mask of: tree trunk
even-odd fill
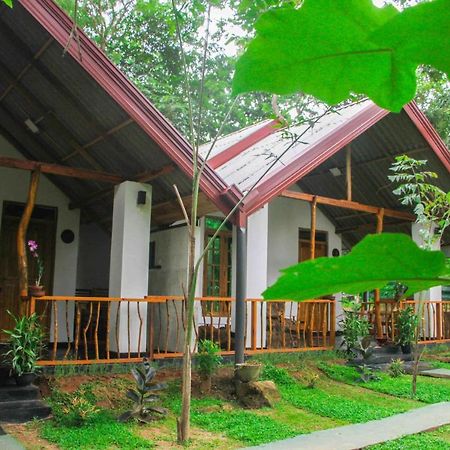
[[[19,280],[19,290],[20,296],[23,301],[21,302],[20,313],[25,315],[27,306],[25,301],[28,297],[28,269],[26,249],[26,235],[36,199],[39,182],[40,171],[36,170],[31,173],[27,202],[20,221],[17,233],[17,240],[16,244],[17,248],[18,270]]]

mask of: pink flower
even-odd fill
[[[28,245],[30,252],[34,253],[38,249],[38,245],[36,241],[32,240],[29,240],[28,243]]]

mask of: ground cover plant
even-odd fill
[[[380,444],[369,447],[370,450],[425,450],[446,450],[450,449],[450,426],[445,426],[431,432],[417,434],[403,437],[403,438]]]
[[[379,373],[379,381],[370,381],[363,384],[364,388],[398,397],[411,398],[411,375],[404,375],[394,378],[384,373]],[[418,385],[415,398],[420,401],[426,403],[435,403],[450,400],[450,380],[440,379],[436,379],[428,377],[421,377],[424,381]],[[359,385],[359,374],[355,367],[348,366],[322,364],[321,369],[331,378],[337,381],[354,385]]]
[[[262,355],[255,359],[266,364],[261,378],[274,380],[283,398],[272,408],[263,408],[259,410],[246,410],[240,407],[230,388],[232,367],[222,367],[213,375],[211,395],[202,395],[200,388],[201,380],[199,375],[194,376],[194,386],[192,404],[192,438],[189,444],[190,449],[231,449],[266,443],[300,434],[388,416],[422,406],[424,402],[396,396],[395,388],[386,389],[387,393],[379,392],[360,383],[334,379],[320,369],[326,366],[352,370],[352,376],[357,377],[355,369],[343,366],[342,354],[336,352],[310,353],[302,354]],[[64,450],[134,448],[166,448],[183,449],[177,443],[175,427],[181,406],[179,370],[159,370],[155,378],[158,383],[167,381],[168,388],[161,392],[161,404],[169,411],[168,416],[149,424],[127,423],[117,423],[117,417],[132,406],[132,401],[122,394],[136,384],[131,374],[101,375],[86,375],[55,377],[50,384],[52,389],[48,396],[54,407],[55,419],[47,421],[36,421],[29,425],[8,429],[20,439],[26,431],[31,437],[23,441],[26,448],[35,449],[35,443],[41,439],[40,446]],[[449,435],[437,432],[410,437],[419,443],[443,440],[446,444],[450,443]],[[438,398],[437,392],[441,389],[441,397],[446,395],[444,380],[429,379],[431,385],[435,385],[434,396],[430,401]],[[388,379],[404,388],[407,394],[409,380],[403,381],[401,377],[393,379],[386,375]],[[315,380],[312,387],[308,386],[313,375]],[[411,446],[385,448],[424,448]],[[76,399],[74,407],[66,408]],[[428,380],[419,385],[427,385]]]

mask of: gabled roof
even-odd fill
[[[73,22],[53,0],[21,0],[11,9],[0,3],[0,115],[1,133],[29,159],[76,167],[102,170],[114,173],[128,179],[135,179],[142,174],[163,171],[153,182],[153,202],[158,205],[154,217],[166,223],[176,219],[179,212],[178,204],[168,205],[174,198],[173,184],[177,184],[182,196],[189,196],[191,187],[192,153],[189,143],[173,126],[84,33],[80,31],[81,58],[75,41],[71,42],[67,55],[63,56],[63,49],[67,45]],[[107,188],[103,183],[77,180],[52,176],[52,181],[70,197],[74,206],[83,205],[86,199],[90,199],[88,208],[99,218],[111,214],[112,192],[92,201],[92,196]],[[227,198],[227,185],[215,171],[207,167],[200,183],[206,209],[228,211],[233,201]],[[38,123],[39,133],[34,135],[23,124],[28,119]]]
[[[339,151],[352,143],[352,157],[357,168],[353,173],[356,188],[355,196],[359,202],[399,209],[397,200],[383,192],[374,192],[386,184],[390,166],[396,155],[408,153],[417,158],[428,159],[432,169],[440,174],[440,182],[444,189],[450,189],[450,154],[444,143],[425,116],[414,103],[407,104],[400,114],[390,113],[369,101],[349,105],[324,116],[292,146],[293,135],[301,135],[308,125],[297,126],[286,130],[275,127],[259,139],[216,167],[216,171],[230,186],[235,185],[243,192],[248,190],[264,175],[256,187],[245,200],[243,209],[248,216],[296,182],[305,192],[337,198],[345,198],[345,176],[338,180],[328,170],[336,166],[345,172],[345,160]],[[229,148],[239,147],[238,132],[218,140],[220,154],[226,155]],[[269,125],[267,121],[244,130],[243,139]],[[281,155],[280,161],[271,168],[274,159]],[[376,183],[370,182],[374,177],[378,179]],[[208,148],[204,145],[203,152]]]

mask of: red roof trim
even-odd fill
[[[80,30],[79,34],[82,53],[82,61],[79,57],[77,46],[74,42],[67,51],[80,65],[159,146],[188,176],[192,178],[192,148],[186,140],[175,128],[113,63],[108,58],[95,44],[91,39]],[[20,5],[28,11],[61,46],[65,47],[68,41],[73,22],[61,8],[51,0],[21,0]],[[229,211],[229,203],[220,195],[229,187],[214,170],[206,165],[201,182],[201,190],[224,212]]]
[[[450,172],[450,152],[446,145],[424,113],[420,109],[414,101],[404,107],[405,112],[416,126],[424,138],[449,172]]]
[[[284,190],[310,172],[351,142],[384,117],[390,113],[373,104],[365,108],[351,119],[329,133],[308,149],[306,153],[300,155],[286,166],[279,169],[266,180],[258,186],[256,190],[251,193],[246,200],[245,209],[246,214],[250,215],[267,203],[273,198],[277,196]]]
[[[216,169],[237,156],[247,149],[280,129],[280,122],[277,120],[273,120],[262,126],[255,131],[216,155],[208,160],[208,164],[214,169]]]

